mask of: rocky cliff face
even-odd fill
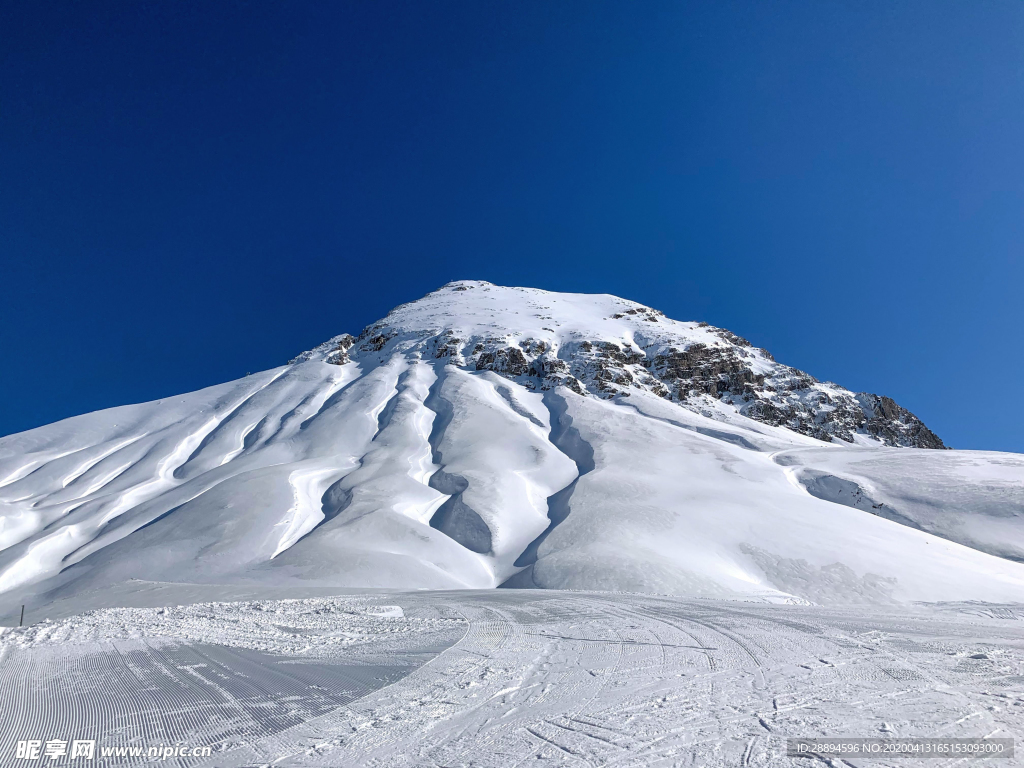
[[[417,349],[423,357],[440,359],[464,369],[495,372],[532,390],[547,390],[562,384],[578,394],[606,398],[627,398],[634,390],[646,390],[688,409],[709,415],[725,405],[752,419],[827,441],[855,442],[855,434],[892,447],[944,448],[943,442],[915,416],[889,398],[869,393],[856,393],[775,361],[771,354],[729,331],[702,323],[677,322],[648,307],[612,296],[585,296],[497,286],[481,281],[457,281],[415,302],[398,307],[355,337],[345,333],[300,356],[294,362],[318,358],[337,365],[383,361],[391,346],[402,350]]]

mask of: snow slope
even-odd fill
[[[842,450],[799,449],[778,454],[774,457],[777,463],[790,468],[791,476],[816,497],[866,511],[1002,557],[1024,563],[1024,456],[996,452],[964,451],[925,452],[890,449],[852,449]]]
[[[107,609],[27,628],[0,629],[0,763],[18,766],[15,743],[27,735],[97,738],[97,765],[142,764],[102,759],[104,749],[164,745],[210,746],[211,757],[160,760],[166,766],[334,768],[416,766],[495,768],[526,765],[664,767],[930,766],[971,765],[962,755],[810,761],[787,755],[786,738],[1012,738],[1024,731],[1024,612],[1020,607],[990,605],[804,607],[603,593],[493,590],[413,593],[234,603],[205,603],[184,607]],[[1020,765],[1018,757],[988,764]]]
[[[510,586],[655,592],[691,596],[825,603],[1024,599],[1021,525],[1024,458],[1007,454],[930,450],[942,441],[892,400],[816,381],[720,328],[669,320],[653,310],[613,296],[561,294],[462,280],[397,309],[356,337],[340,335],[283,367],[178,397],[88,414],[0,440],[0,610],[142,580],[171,582],[441,589]],[[867,504],[842,496],[856,484]]]

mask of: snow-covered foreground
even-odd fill
[[[233,603],[202,603],[174,608],[109,608],[0,634],[0,763],[6,765],[17,738],[96,738],[99,746],[188,744],[214,747],[211,759],[166,760],[166,765],[256,766],[774,766],[807,763],[785,757],[786,737],[988,737],[1024,734],[1024,609],[957,602],[930,606],[827,608],[605,593],[528,590],[488,590],[381,594]],[[835,763],[835,765],[915,765],[906,760]],[[921,763],[937,767],[954,762],[934,759]]]

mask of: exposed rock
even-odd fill
[[[343,365],[350,362],[349,351],[356,341],[354,337],[346,333],[335,337],[313,349],[298,356],[289,361],[289,365],[320,357],[327,363],[337,365]]]
[[[443,303],[444,315],[431,315],[431,324],[441,320],[447,327],[402,324],[407,312],[414,311],[419,301],[397,307],[388,316],[363,330],[357,340],[346,333],[295,359],[294,363],[319,357],[330,364],[343,364],[358,353],[376,354],[393,341],[423,349],[423,356],[478,371],[492,371],[537,391],[564,385],[574,392],[609,399],[644,390],[700,413],[713,413],[713,400],[730,405],[746,417],[826,441],[852,442],[857,434],[897,447],[944,448],[943,442],[914,415],[887,397],[850,391],[831,382],[821,382],[805,372],[777,363],[766,350],[756,348],[747,340],[727,330],[700,323],[679,323],[648,307],[613,297],[601,297],[618,308],[602,321],[614,324],[616,339],[577,332],[565,336],[554,330],[562,323],[554,322],[526,334],[520,318],[526,315],[544,321],[560,320],[549,312],[558,294],[514,288],[501,288],[482,281],[458,281],[430,294],[426,299]],[[504,324],[475,325],[475,331],[460,323],[459,306],[474,302],[480,317],[480,298],[492,291],[501,292],[515,308]]]
[[[863,426],[866,432],[890,445],[894,445],[941,449],[945,447],[941,439],[923,424],[916,416],[887,397],[861,392],[856,396],[866,417]]]
[[[503,347],[496,350],[481,353],[477,359],[476,370],[491,370],[497,373],[513,378],[525,375],[529,369],[529,364],[527,358],[519,348],[513,347]]]

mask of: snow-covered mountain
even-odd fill
[[[778,601],[883,602],[914,600],[1024,601],[1024,456],[934,449],[944,445],[919,419],[886,397],[849,391],[784,365],[730,332],[700,323],[671,321],[655,310],[614,296],[563,294],[460,280],[393,311],[355,337],[343,334],[275,369],[182,396],[88,414],[0,440],[0,601],[11,604],[103,589],[133,579],[214,584],[306,583],[324,586],[408,588],[521,587],[637,591]]]
[[[916,417],[889,398],[869,393],[855,393],[830,382],[821,383],[805,372],[777,363],[769,352],[728,331],[702,323],[682,323],[665,318],[661,312],[618,297],[558,294],[525,288],[503,288],[479,281],[458,281],[416,302],[396,308],[386,318],[364,329],[357,339],[346,333],[291,361],[322,360],[336,365],[377,356],[381,363],[388,350],[414,348],[420,355],[478,371],[491,370],[535,392],[564,386],[581,395],[589,392],[605,399],[630,396],[635,390],[652,393],[714,418],[727,404],[726,414],[739,413],[752,419],[822,439],[864,442],[904,447],[943,448],[943,442]]]

